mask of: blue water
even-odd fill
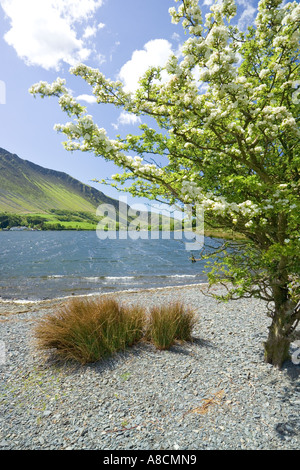
[[[36,300],[86,294],[117,291],[121,290],[172,286],[206,282],[206,277],[203,271],[204,263],[200,261],[193,263],[189,259],[191,252],[186,250],[184,240],[142,239],[133,240],[129,238],[125,240],[99,239],[94,231],[25,231],[23,232],[0,232],[0,299],[19,299]],[[209,239],[210,243],[217,245],[221,241]],[[193,252],[196,258],[199,252]]]

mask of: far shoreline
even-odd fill
[[[187,284],[181,285],[177,285],[148,288],[125,289],[116,291],[108,292],[95,292],[87,294],[77,294],[51,298],[52,299],[39,299],[35,300],[21,299],[2,299],[0,296],[0,305],[11,304],[21,305],[34,304],[32,305],[54,303],[76,298],[85,298],[107,296],[112,295],[133,294],[137,293],[138,294],[145,292],[151,292],[176,289],[186,289],[204,286],[210,287],[208,282],[202,282],[204,283]]]
[[[139,304],[143,303],[143,294],[147,298],[150,294],[153,299],[162,295],[179,297],[186,294],[190,291],[195,291],[196,295],[201,294],[212,300],[212,292],[218,292],[225,287],[218,284],[211,286],[206,282],[201,283],[172,286],[123,290],[112,292],[95,292],[88,294],[73,295],[41,300],[11,299],[0,299],[0,323],[7,321],[10,316],[19,315],[30,312],[42,314],[46,312],[53,312],[66,304],[73,299],[87,299],[96,300],[106,296],[116,296],[122,301],[126,299],[134,302],[138,299]]]
[[[54,228],[46,229],[42,229],[26,227],[13,227],[8,229],[4,228],[0,228],[0,232],[49,232],[82,232],[86,231],[87,232],[91,232],[96,231],[96,227],[90,228],[86,228],[66,227],[59,229],[52,229]],[[240,234],[236,234],[215,230],[209,230],[204,232],[204,237],[210,238],[214,238],[230,240],[241,240],[246,238]],[[143,229],[137,232],[150,232],[152,231]],[[170,233],[175,233],[180,230],[170,230]],[[163,232],[163,230],[159,230],[159,232]],[[119,230],[116,231],[119,232]]]

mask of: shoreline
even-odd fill
[[[158,291],[166,289],[176,289],[197,287],[201,286],[210,285],[206,282],[201,283],[190,284],[166,286],[149,288],[145,288],[125,289],[116,291],[97,293],[99,292],[95,292],[88,294],[79,294],[71,295],[60,297],[55,297],[51,299],[39,299],[35,300],[21,299],[2,299],[0,296],[0,304],[10,304],[8,303],[17,304],[36,304],[54,302],[72,298],[81,297],[91,297],[91,296],[95,297],[105,295],[110,295],[126,293],[136,293],[152,291]]]

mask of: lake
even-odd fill
[[[94,231],[33,231],[9,232],[1,231],[0,236],[0,299],[41,300],[76,295],[111,292],[122,290],[185,285],[206,282],[206,277],[203,272],[204,264],[201,260],[194,263],[189,259],[192,252],[197,259],[198,251],[193,252],[186,250],[184,240],[177,240],[171,234],[171,239],[135,239],[116,240],[108,239],[100,240]],[[221,241],[209,238],[209,243],[217,246]]]

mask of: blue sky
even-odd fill
[[[67,78],[67,86],[72,89],[75,97],[80,97],[81,103],[86,105],[100,127],[104,127],[112,138],[118,133],[132,133],[138,124],[119,109],[95,104],[90,99],[91,91],[82,79],[69,75],[69,67],[79,62],[98,68],[111,80],[121,79],[128,90],[134,90],[139,74],[143,73],[149,65],[164,65],[171,51],[176,52],[186,38],[180,25],[172,25],[168,9],[177,4],[172,0],[0,0],[0,55],[1,59],[0,78],[0,147],[45,167],[65,172],[87,184],[91,185],[111,196],[116,198],[120,195],[114,188],[91,182],[93,178],[105,178],[116,172],[114,165],[92,155],[68,152],[62,147],[63,136],[53,130],[54,123],[64,123],[70,119],[61,112],[56,99],[34,99],[28,92],[29,86],[41,80],[51,82],[58,77]],[[238,21],[242,28],[254,21],[257,0],[238,0]],[[207,12],[212,0],[199,0],[203,7],[203,13]]]

